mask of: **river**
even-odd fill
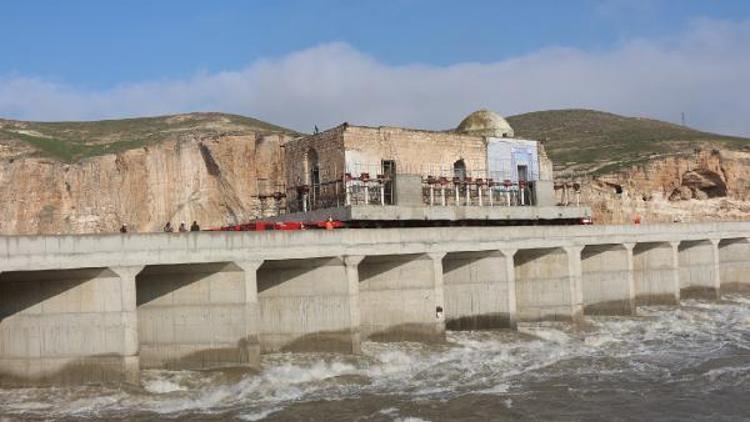
[[[0,420],[129,420],[143,421],[169,419],[194,420],[405,421],[501,420],[520,421],[620,421],[637,420],[660,421],[723,421],[750,420],[750,297],[732,296],[719,302],[684,300],[682,307],[640,307],[637,317],[587,317],[585,327],[576,329],[565,325],[521,326],[519,331],[449,332],[447,344],[427,345],[408,343],[364,343],[361,357],[326,354],[280,354],[263,356],[263,370],[253,374],[231,371],[143,371],[141,388],[87,387],[13,389],[0,390]]]

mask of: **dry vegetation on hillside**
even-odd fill
[[[652,119],[628,117],[592,110],[569,109],[534,112],[510,117],[508,121],[514,129],[516,136],[545,140],[548,153],[555,164],[561,168],[604,174],[659,157],[692,154],[695,148],[706,147],[737,150],[750,148],[750,139],[706,133],[689,128]]]
[[[22,155],[41,155],[67,162],[73,162],[83,158],[113,153],[155,144],[186,135],[242,135],[250,133],[281,133],[294,134],[294,131],[252,118],[222,113],[191,113],[180,115],[86,122],[26,122],[0,119],[0,145],[4,145]]]

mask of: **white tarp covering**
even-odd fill
[[[369,156],[359,151],[353,150],[345,150],[345,159],[346,173],[348,173],[354,177],[359,177],[363,173],[369,173],[371,178],[375,178],[378,174],[382,173],[382,164],[380,158]]]
[[[488,160],[489,177],[496,181],[500,181],[508,179],[514,182],[518,182],[518,166],[526,166],[527,170],[527,181],[536,181],[539,175],[537,141],[509,138],[489,138],[487,150]]]

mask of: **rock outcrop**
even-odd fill
[[[750,152],[732,150],[702,149],[688,155],[660,158],[610,174],[579,179],[581,203],[592,207],[596,224],[616,224],[631,223],[637,214],[645,222],[683,222],[746,219],[750,216]],[[568,202],[573,200],[572,188],[568,188]],[[564,201],[562,190],[558,189],[559,201]],[[573,182],[567,181],[569,187]],[[563,181],[558,181],[559,187]]]
[[[203,228],[243,222],[274,211],[275,200],[263,197],[283,188],[281,180],[282,145],[289,136],[281,134],[263,135],[252,134],[235,136],[183,136],[154,145],[84,159],[73,164],[42,157],[6,158],[0,161],[0,234],[93,233],[114,232],[123,224],[128,224],[132,231],[145,232],[159,231],[168,220],[176,227],[182,220],[189,224],[195,219]]]

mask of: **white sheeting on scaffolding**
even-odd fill
[[[537,141],[508,138],[488,138],[488,145],[487,149],[489,176],[495,180],[500,181],[508,179],[514,182],[518,182],[518,166],[527,166],[527,180],[534,181],[538,179],[539,170],[538,165],[538,158]]]
[[[359,151],[347,150],[345,153],[345,159],[346,173],[348,173],[354,177],[359,177],[363,173],[369,173],[370,177],[375,178],[377,174],[382,173],[382,165],[379,157],[373,157]]]

